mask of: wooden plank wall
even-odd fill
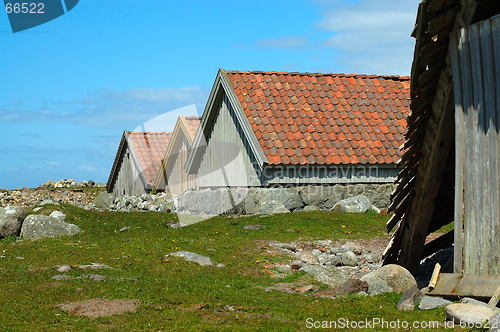
[[[500,15],[496,17],[462,28],[453,37],[451,46],[455,104],[456,158],[455,202],[455,272],[476,275],[490,274],[499,276],[500,272],[500,126]]]
[[[196,179],[197,187],[240,187],[257,186],[261,185],[259,176],[254,166],[255,160],[253,160],[249,143],[246,141],[241,127],[237,122],[236,117],[229,100],[225,95],[223,97],[216,113],[213,128],[206,139],[207,145],[198,170]]]
[[[172,161],[167,167],[167,173],[166,177],[168,180],[168,189],[172,194],[176,195],[181,193],[196,186],[196,176],[193,174],[188,174],[185,169],[186,162],[191,146],[183,131],[179,130],[179,136],[174,144],[172,151],[174,151],[174,155],[170,157]]]
[[[139,195],[145,193],[146,191],[145,187],[140,177],[139,172],[131,155],[128,145],[124,150],[120,167],[117,171],[116,179],[113,188],[112,192],[115,196],[128,195]]]
[[[266,166],[263,175],[263,185],[282,184],[339,184],[372,183],[393,183],[397,175],[399,170],[396,165],[388,166],[383,165],[379,166],[372,165],[368,166],[354,165],[350,166],[310,165],[292,165],[282,167],[270,166]]]

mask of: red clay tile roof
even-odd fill
[[[197,116],[184,116],[183,118],[187,128],[186,128],[189,132],[191,134],[191,138],[194,139],[195,136],[201,120],[201,117]]]
[[[168,132],[130,132],[126,132],[128,143],[143,171],[146,179],[150,186],[154,185],[155,178],[161,166],[161,161],[164,155],[171,137],[172,133]]]
[[[402,155],[399,146],[403,144],[410,101],[409,86],[409,77],[364,75],[264,72],[225,71],[235,93],[270,164],[395,164]]]

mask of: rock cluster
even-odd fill
[[[107,206],[108,210],[122,211],[120,212],[141,211],[146,211],[171,212],[175,211],[174,203],[173,202],[171,193],[159,193],[157,194],[143,194],[139,196],[119,196],[115,198],[110,197]]]
[[[9,190],[2,190],[0,193],[0,206],[6,206],[10,205],[30,207],[36,206],[43,202],[54,204],[54,203],[69,204],[88,209],[94,209],[93,199],[99,194],[95,191],[85,191],[84,189],[72,188],[32,188],[21,188],[23,189]]]
[[[294,271],[301,271],[310,275],[318,281],[327,285],[331,288],[315,296],[328,297],[334,297],[338,295],[353,293],[359,293],[365,295],[374,295],[389,292],[398,292],[402,293],[416,287],[416,282],[409,271],[398,265],[389,265],[381,267],[381,254],[346,245],[340,246],[334,246],[331,241],[326,240],[309,243],[271,243],[272,247],[293,257],[293,261],[287,265],[275,265],[275,276],[284,277]]]
[[[36,239],[54,237],[66,235],[74,235],[80,232],[81,230],[78,226],[65,222],[66,216],[65,214],[59,211],[53,211],[50,216],[33,214],[26,216],[26,209],[18,206],[9,206],[5,208],[0,208],[0,239],[11,236],[18,236],[30,239]]]
[[[57,181],[52,181],[50,180],[40,185],[40,187],[45,188],[65,188],[86,187],[105,187],[105,184],[101,183],[96,183],[95,181],[91,180],[86,181],[78,182],[73,179],[65,179]]]
[[[296,211],[329,210],[333,209],[348,212],[364,212],[370,209],[378,211],[387,208],[390,202],[390,195],[394,188],[393,184],[356,184],[352,185],[312,186],[265,188],[226,188],[195,190],[188,190],[178,196],[178,212],[202,215],[242,215],[282,213]]]

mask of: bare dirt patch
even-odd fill
[[[139,300],[120,300],[116,299],[114,300],[92,299],[87,301],[75,302],[69,302],[55,306],[75,316],[83,316],[91,318],[103,317],[123,314],[129,312],[135,312],[140,302]]]

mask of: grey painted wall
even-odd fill
[[[240,126],[237,122],[234,112],[227,98],[223,97],[218,104],[213,126],[206,139],[207,145],[198,170],[197,179],[197,187],[254,186],[259,186],[261,183],[252,162],[252,158],[248,142],[246,142]]]
[[[131,154],[128,145],[124,149],[122,157],[122,161],[116,177],[112,192],[115,196],[126,195],[138,195],[142,194],[146,192],[145,187],[139,175],[139,171],[138,170]]]

